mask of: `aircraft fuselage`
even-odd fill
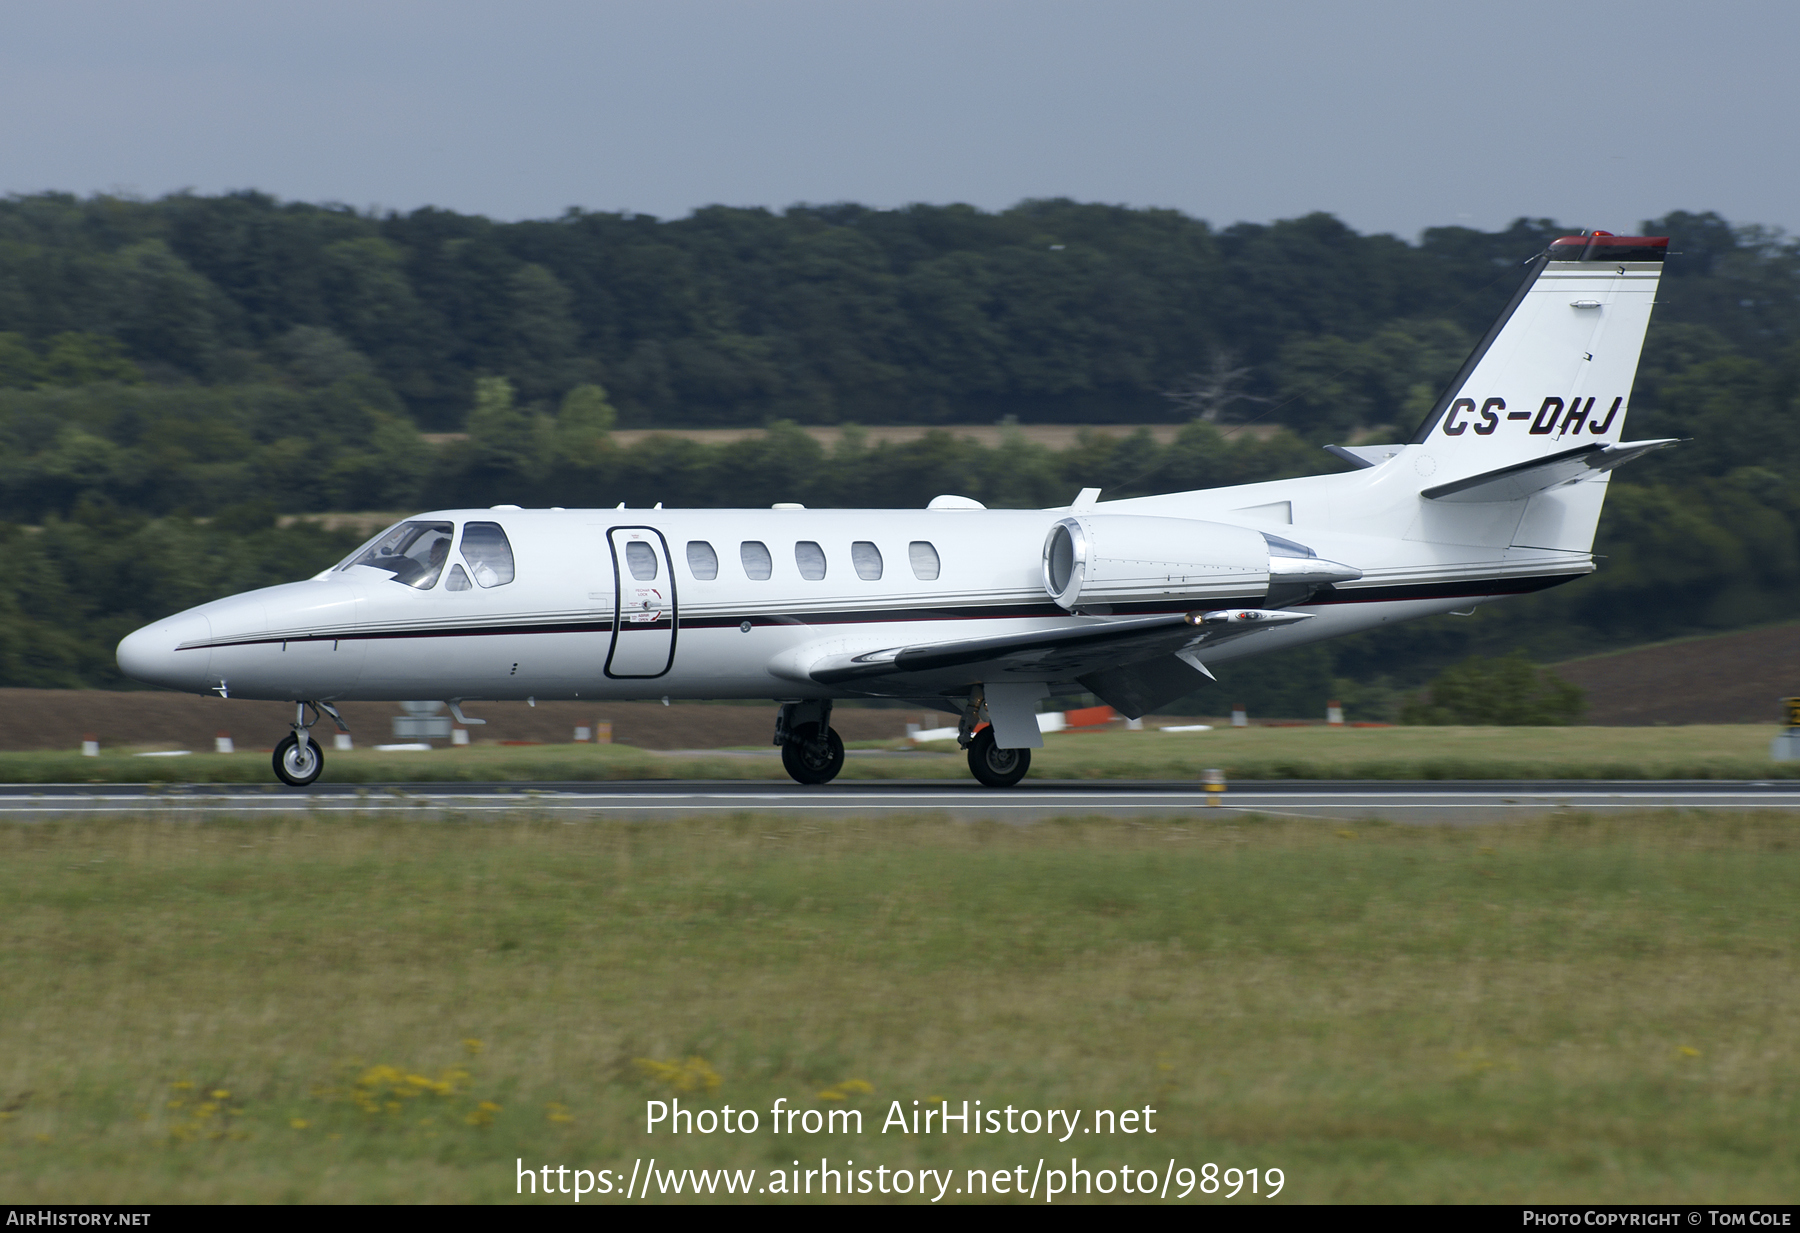
[[[270,700],[772,698],[881,696],[883,687],[831,688],[809,679],[805,662],[893,646],[1031,632],[1113,617],[1261,605],[1268,596],[1268,576],[1239,570],[1209,585],[1171,584],[1167,596],[1065,611],[1045,591],[1042,545],[1065,510],[612,510],[453,510],[421,514],[409,522],[500,525],[516,559],[515,577],[503,585],[450,590],[444,577],[422,590],[368,565],[341,566],[310,579],[214,601],[139,630],[120,645],[120,664],[129,675],[174,689]],[[1329,558],[1363,563],[1371,586],[1348,585],[1292,607],[1317,619],[1200,655],[1209,662],[1467,607],[1470,603],[1567,579],[1593,568],[1587,555],[1533,552],[1527,570],[1486,567],[1451,580],[1457,553],[1432,544],[1314,533],[1307,544]],[[1099,516],[1158,512],[1165,499],[1099,505]],[[1338,477],[1280,482],[1288,492]],[[1270,533],[1302,534],[1292,525],[1269,525]]]

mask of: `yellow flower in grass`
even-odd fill
[[[662,1061],[645,1058],[636,1059],[635,1064],[647,1077],[671,1087],[678,1092],[692,1092],[703,1089],[709,1091],[717,1089],[723,1080],[706,1060],[696,1055],[681,1061]]]

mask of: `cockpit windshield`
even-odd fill
[[[454,526],[451,522],[409,521],[396,526],[373,541],[359,554],[341,566],[360,565],[388,571],[396,582],[421,590],[431,588],[437,581],[451,548]]]

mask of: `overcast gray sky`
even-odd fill
[[[254,188],[285,198],[407,210],[426,204],[507,219],[554,216],[570,206],[680,216],[703,204],[966,202],[994,210],[1034,196],[1176,208],[1222,225],[1331,211],[1358,229],[1415,236],[1421,227],[1455,223],[1493,229],[1522,214],[1621,232],[1670,209],[1716,210],[1736,222],[1800,226],[1796,115],[1800,3],[1753,0],[1606,2],[1206,2],[665,0],[625,3],[320,0],[280,6],[206,0],[4,2],[0,2],[0,191],[125,191],[141,195]]]

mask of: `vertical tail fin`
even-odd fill
[[[1560,238],[1534,260],[1520,288],[1412,437],[1413,444],[1428,446],[1446,477],[1469,475],[1540,458],[1583,444],[1620,442],[1630,394],[1668,243],[1666,238],[1624,237],[1601,233]]]
[[[1667,441],[1620,448],[1631,393],[1668,239],[1597,234],[1560,238],[1534,260],[1520,288],[1421,425],[1409,446],[1420,474],[1433,477],[1421,494],[1427,505],[1525,502],[1508,538],[1512,548],[1590,554],[1611,468]],[[1467,516],[1448,518],[1426,511],[1424,537],[1467,537]]]

